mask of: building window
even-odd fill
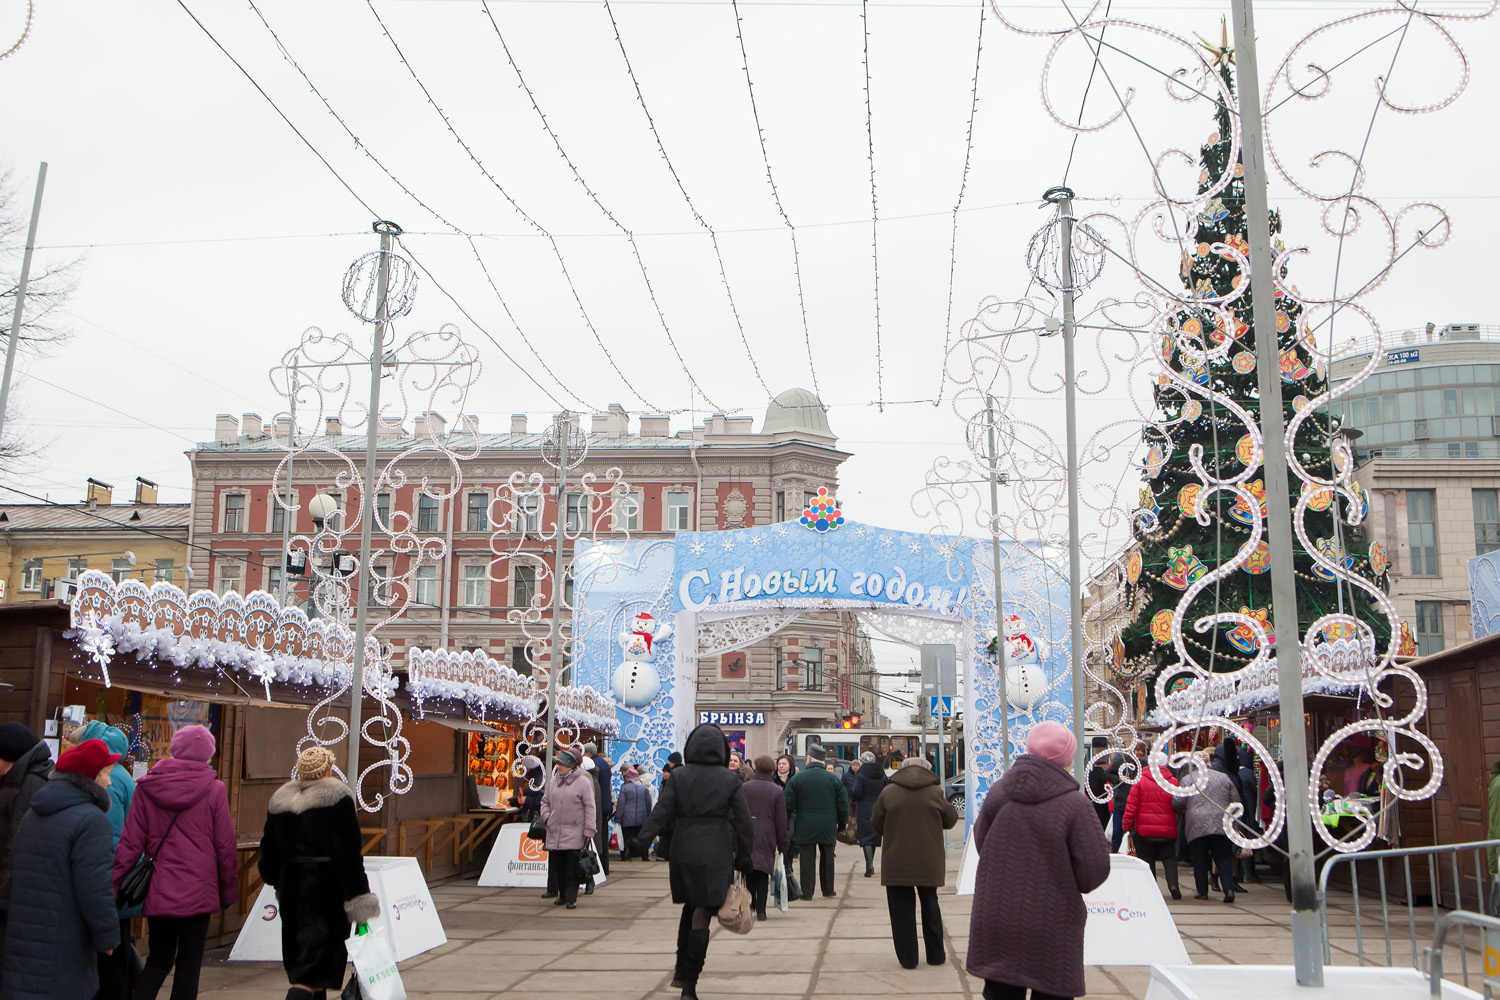
[[[440,530],[439,501],[434,497],[421,492],[418,499],[417,524],[416,530],[422,532],[436,532]]]
[[[412,600],[414,604],[433,607],[437,606],[437,566],[430,563],[418,567],[414,576],[412,592]]]
[[[42,579],[43,564],[41,559],[29,559],[24,562],[23,566],[21,586],[21,591],[40,591]]]
[[[489,605],[489,591],[488,568],[486,564],[468,564],[463,567],[463,605],[469,607],[482,607]]]
[[[488,515],[489,497],[484,493],[477,492],[468,494],[466,510],[466,530],[470,532],[485,532],[489,530]]]
[[[823,679],[822,648],[805,648],[800,651],[803,668],[803,678],[802,689],[810,691],[823,691]]]
[[[668,492],[665,499],[663,530],[670,531],[688,530],[690,525],[689,516],[690,493],[682,492]]]
[[[285,573],[281,567],[272,565],[267,567],[266,584],[266,592],[279,599],[281,595],[281,588]]]
[[[804,492],[802,502],[804,510],[810,508],[815,501],[817,496],[816,492],[810,490]],[[800,518],[802,512],[798,511],[798,517]]]
[[[1479,441],[1468,441],[1464,443],[1464,458],[1479,458]]]
[[[224,563],[219,565],[219,576],[218,589],[220,594],[226,594],[232,591],[239,591],[241,584],[241,566],[233,563]]]
[[[283,505],[284,498],[273,495],[269,499],[271,510],[271,518],[269,528],[270,533],[279,534],[284,533],[286,522],[286,510]]]
[[[591,493],[569,494],[566,499],[566,531],[571,534],[575,534],[587,530],[589,521]]]
[[[786,677],[785,673],[787,664],[784,649],[778,645],[775,649],[775,665],[776,687],[779,690],[786,690]]]
[[[1438,576],[1434,490],[1407,490],[1407,498],[1409,539],[1411,558],[1411,573],[1415,576]]]
[[[1443,413],[1444,416],[1457,416],[1460,412],[1459,390],[1455,389],[1442,389]]]
[[[155,561],[154,572],[154,582],[161,582],[170,583],[174,582],[175,568],[175,560],[162,558]]]
[[[88,567],[87,558],[73,558],[68,560],[67,565],[67,579],[75,581]]]
[[[1473,515],[1475,535],[1476,555],[1482,555],[1500,548],[1500,491],[1493,489],[1472,490]]]
[[[532,666],[526,656],[526,652],[524,644],[511,647],[511,668],[523,676],[530,676],[534,673]]]
[[[563,600],[566,607],[573,608],[575,583],[573,566],[570,564],[567,568],[564,574]]]
[[[640,519],[641,503],[637,494],[631,493],[617,497],[614,506],[614,530],[623,530],[633,532],[640,531]]]
[[[129,579],[132,567],[131,562],[128,558],[114,558],[111,562],[111,569],[110,576],[117,584]]]
[[[222,530],[226,533],[239,533],[245,531],[245,518],[246,496],[242,494],[226,494],[224,500],[224,521]]]
[[[1442,603],[1434,601],[1417,601],[1416,606],[1416,633],[1418,645],[1418,653],[1423,656],[1438,652],[1444,648],[1443,637]]]
[[[540,534],[540,497],[534,494],[526,494],[517,498],[516,502],[518,510],[516,527],[520,532],[536,535]]]
[[[775,495],[775,519],[778,523],[783,522],[787,519],[786,502],[786,495],[785,491],[778,491]]]
[[[1460,442],[1447,442],[1447,458],[1458,458],[1462,457],[1462,447]]]
[[[529,607],[532,603],[537,591],[537,569],[533,566],[516,566],[514,573],[514,579],[512,591],[512,607]]]

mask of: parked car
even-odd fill
[[[950,803],[954,805],[960,818],[965,818],[966,810],[965,773],[961,771],[944,781],[944,794]]]

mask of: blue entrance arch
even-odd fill
[[[715,532],[679,532],[674,538],[603,542],[580,541],[575,559],[575,634],[587,636],[575,644],[572,683],[612,693],[625,745],[617,764],[645,764],[654,776],[696,723],[697,659],[753,644],[780,630],[805,612],[856,611],[863,615],[900,617],[915,645],[917,633],[946,634],[956,643],[963,699],[968,801],[977,804],[1000,773],[1002,760],[998,667],[988,648],[997,630],[990,541],[886,529],[847,521],[825,531],[791,522]],[[1039,544],[1001,543],[1005,615],[1018,617],[1025,635],[1011,641],[1042,682],[1043,694],[1026,708],[1011,701],[1011,754],[1018,752],[1030,727],[1042,719],[1071,722],[1068,668],[1067,582],[1051,553]]]

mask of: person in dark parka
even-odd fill
[[[8,877],[10,849],[22,818],[28,810],[33,795],[45,785],[53,769],[50,748],[31,729],[19,723],[0,724],[0,954],[3,954],[7,901],[4,889]]]
[[[834,865],[836,835],[848,819],[848,794],[840,780],[823,766],[826,752],[822,746],[812,743],[808,748],[807,766],[789,780],[785,790],[788,812],[795,815],[792,834],[800,854],[802,899],[811,901],[815,874],[819,877],[823,896],[830,899],[836,895]]]
[[[519,763],[525,768],[525,775],[519,786],[521,812],[518,818],[521,822],[530,823],[538,817],[542,798],[545,788],[545,771],[539,758],[531,755],[522,757]]]
[[[881,844],[881,836],[870,823],[872,811],[888,779],[882,761],[873,753],[867,752],[861,756],[860,767],[850,798],[855,807],[858,844],[862,847],[866,864],[865,877],[873,877],[875,851]]]
[[[674,770],[670,781],[663,784],[659,799],[639,837],[647,843],[662,829],[673,827],[669,871],[672,900],[682,906],[674,982],[680,986],[682,1000],[696,1000],[696,985],[705,963],[712,917],[725,901],[735,869],[748,874],[753,868],[753,826],[739,773],[728,770],[729,742],[718,726],[706,724],[697,726],[689,735],[683,750],[684,765]]]
[[[353,924],[366,923],[380,914],[380,902],[370,890],[364,866],[359,820],[351,791],[346,783],[330,775],[335,758],[325,747],[314,746],[303,751],[297,762],[297,778],[280,787],[270,798],[258,865],[262,880],[276,890],[282,925],[282,961],[290,983],[289,998],[340,988],[347,959],[346,943]]]
[[[972,833],[978,859],[966,968],[970,974],[985,980],[984,1000],[1024,1000],[1028,989],[1050,997],[1069,998],[1084,995],[1083,939],[1087,912],[1082,896],[1105,882],[1111,867],[1110,853],[1091,804],[1069,772],[1077,742],[1068,727],[1045,720],[1028,733],[1027,750],[987,794]]]
[[[87,740],[62,754],[50,779],[30,799],[31,810],[21,820],[13,841],[12,874],[9,889],[11,908],[0,975],[0,997],[4,1000],[88,1000],[98,991],[97,954],[111,954],[120,944],[118,915],[111,883],[112,831],[107,815],[111,801],[107,792],[110,770],[119,759],[101,740]]]
[[[658,797],[665,788],[674,770],[682,766],[683,762],[681,752],[672,751],[662,768],[658,792]],[[653,855],[656,861],[667,861],[670,856],[670,849],[672,830],[669,826],[660,831],[658,841]]]
[[[927,961],[932,966],[946,964],[942,918],[936,890],[945,884],[945,849],[943,831],[957,825],[957,809],[942,795],[939,780],[924,757],[910,757],[889,776],[870,816],[870,824],[882,836],[881,879],[886,890],[893,942],[899,963],[906,969],[916,968],[918,956],[916,918],[916,902],[920,899],[923,935]]]
[[[790,846],[784,793],[775,780],[776,761],[764,754],[753,761],[754,775],[744,786],[744,794],[752,815],[754,829],[753,868],[747,879],[758,920],[765,920],[770,877],[775,868],[778,854],[784,854]]]
[[[97,1000],[123,1000],[132,996],[137,978],[132,949],[131,918],[141,914],[138,909],[127,914],[122,911],[120,922],[121,946],[108,956],[101,955],[98,961],[100,984]],[[118,846],[135,793],[135,778],[121,763],[116,763],[111,770],[108,790],[112,804],[108,815],[113,833],[113,846]],[[96,738],[103,741],[111,752],[124,758],[129,752],[129,737],[121,730],[97,720],[91,720],[81,727],[74,736],[74,743]]]
[[[621,849],[620,860],[625,861],[637,853],[631,846],[650,813],[653,804],[650,791],[640,779],[638,769],[628,766],[622,770],[622,783],[616,802],[616,816],[621,828]],[[647,853],[638,853],[642,860],[647,860]]]

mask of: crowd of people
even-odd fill
[[[0,997],[4,1000],[154,1000],[172,975],[171,1000],[196,998],[211,917],[240,902],[236,836],[225,787],[211,763],[218,750],[212,731],[203,725],[184,725],[171,736],[167,756],[137,778],[122,765],[130,744],[124,731],[93,720],[70,734],[54,762],[48,744],[18,722],[0,725]],[[277,891],[289,1000],[321,1000],[341,986],[347,960],[345,945],[352,925],[373,919],[380,907],[365,877],[357,812],[348,785],[332,776],[333,754],[315,746],[298,757],[296,777],[271,796],[261,847],[260,874]],[[143,962],[130,935],[133,918],[144,917],[151,947]]]

